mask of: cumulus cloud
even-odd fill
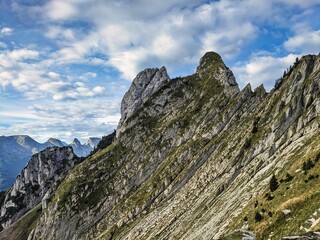
[[[289,51],[299,52],[304,53],[315,53],[320,51],[320,30],[316,30],[318,31],[302,31],[296,35],[290,38],[286,41],[284,43],[284,47]]]
[[[64,20],[72,18],[74,15],[78,13],[74,3],[77,1],[69,1],[57,0],[53,0],[55,1],[51,1],[46,5],[45,6],[44,13],[52,20]]]
[[[8,35],[12,34],[13,30],[13,29],[8,27],[4,27],[0,29],[0,36],[3,35]]]
[[[90,81],[88,80],[93,79],[97,77],[97,73],[93,72],[88,72],[84,74],[80,76],[79,75],[79,80],[84,81]]]
[[[218,52],[223,56],[228,59],[233,57],[241,52],[242,47],[243,47],[255,37],[256,29],[250,22],[246,22],[236,28],[232,31],[224,32],[209,32],[204,36],[202,40],[203,46],[203,53],[211,49],[214,51]]]
[[[60,26],[53,25],[48,27],[46,33],[45,31],[45,36],[51,39],[59,39],[64,41],[68,40],[71,41],[75,39],[75,34],[73,30],[68,28],[64,28]]]
[[[103,108],[93,106],[101,106],[101,99],[89,99],[86,101],[77,101],[70,104],[66,104],[59,102],[38,102],[29,100],[24,103],[18,104],[10,109],[5,109],[1,110],[0,127],[2,123],[6,124],[10,123],[12,125],[7,128],[0,128],[1,133],[5,135],[22,134],[27,134],[40,141],[45,141],[51,137],[55,137],[70,143],[75,136],[82,141],[86,141],[88,137],[99,137],[111,133],[116,127],[120,118],[118,111],[120,101],[106,100],[105,99]]]
[[[49,2],[43,6],[42,16],[44,20],[50,21],[50,27],[45,35],[50,38],[64,37],[67,41],[63,47],[52,56],[56,62],[62,64],[80,62],[97,52],[106,55],[108,65],[118,70],[125,79],[132,80],[137,73],[144,68],[164,65],[168,65],[169,71],[191,63],[195,64],[204,52],[214,50],[218,52],[225,58],[231,58],[237,56],[242,48],[248,45],[256,36],[257,30],[254,21],[270,17],[271,13],[272,3],[253,0],[235,4],[233,1],[219,1],[209,2],[200,0],[187,2],[179,0],[162,2],[139,1],[134,3],[126,1],[110,1],[106,2],[96,1],[92,5],[92,1],[70,1],[66,3],[59,0]],[[61,24],[54,26],[51,21],[61,22],[59,20],[70,21],[79,20],[93,23],[93,28],[88,33],[79,35],[75,38],[73,29],[62,29]],[[248,11],[248,9],[255,9],[255,11]]]
[[[287,18],[281,10],[295,6],[305,8],[317,4],[316,0],[297,1],[275,0],[269,1],[249,0],[237,2],[229,0],[221,1],[207,1],[203,0],[187,1],[178,0],[168,1],[155,1],[151,2],[146,0],[136,1],[104,1],[72,0],[68,1],[52,0],[41,6],[30,7],[32,14],[37,13],[48,26],[44,36],[59,41],[60,49],[49,56],[58,64],[87,63],[100,64],[114,68],[119,71],[124,79],[132,80],[137,73],[145,68],[166,65],[170,73],[189,64],[194,66],[202,55],[207,51],[218,51],[224,59],[233,59],[239,55],[243,49],[249,47],[262,30],[259,25],[264,23],[280,25],[290,25],[292,20]],[[77,21],[88,24],[89,28],[84,32],[78,24],[72,24],[67,27],[65,23],[74,23]],[[93,57],[96,53],[103,55],[104,59]]]
[[[265,87],[268,91],[274,86],[275,80],[280,78],[285,70],[294,63],[295,59],[300,56],[294,54],[290,54],[280,58],[272,56],[256,56],[252,57],[249,61],[239,66],[233,68],[234,73],[239,82],[242,87],[250,83],[254,89],[263,83]]]
[[[132,80],[138,72],[147,67],[160,67],[164,64],[173,78],[177,72],[182,75],[192,73],[201,56],[207,51],[218,51],[226,61],[236,65],[231,67],[242,87],[249,82],[255,87],[263,82],[268,90],[273,86],[275,81],[294,60],[296,55],[288,53],[292,51],[298,54],[319,51],[319,30],[309,26],[313,19],[312,7],[318,4],[318,0],[274,0],[268,1],[254,0],[234,1],[230,0],[216,1],[197,0],[191,1],[178,0],[166,1],[154,1],[142,0],[136,1],[64,0],[50,0],[38,5],[14,2],[11,7],[24,20],[29,23],[37,20],[37,27],[41,29],[43,36],[35,36],[35,39],[47,39],[45,46],[27,45],[23,42],[15,43],[3,40],[9,38],[1,36],[13,34],[13,29],[0,28],[0,48],[4,49],[0,54],[0,86],[1,90],[14,88],[27,101],[34,101],[26,116],[32,117],[39,116],[31,121],[18,122],[14,119],[10,119],[16,124],[9,129],[14,133],[28,133],[33,129],[39,129],[39,133],[32,131],[31,135],[37,134],[48,135],[50,129],[55,129],[60,136],[83,136],[108,128],[110,122],[115,125],[119,117],[119,104],[122,96],[130,83],[119,79],[118,72],[125,80]],[[277,46],[268,47],[267,51],[275,51],[271,53],[250,55],[254,52],[270,44],[260,40],[272,35],[278,35],[270,41],[275,40]],[[303,26],[298,24],[302,18],[310,19]],[[117,92],[117,98],[108,96],[111,92]],[[292,38],[284,39],[290,34],[289,30],[295,34]],[[73,73],[75,66],[82,70]],[[109,75],[102,81],[102,73]],[[24,111],[19,109],[14,112]]]
[[[8,56],[10,59],[18,61],[28,59],[37,59],[39,56],[39,52],[37,51],[26,49],[17,49],[19,50],[14,50],[8,53]]]
[[[18,91],[22,92],[27,98],[32,99],[39,98],[42,94],[42,98],[50,96],[55,100],[75,99],[87,97],[95,97],[103,95],[105,92],[105,88],[101,86],[95,86],[90,88],[84,84],[80,87],[74,82],[69,80],[63,75],[49,70],[51,66],[40,58],[41,54],[37,51],[28,49],[16,49],[11,51],[5,51],[0,54],[0,87],[4,88],[10,85]],[[26,60],[33,60],[37,62],[29,62]],[[51,62],[52,65],[55,62]]]

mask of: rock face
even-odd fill
[[[49,138],[47,141],[47,143],[51,143],[53,147],[54,146],[61,147],[69,145],[66,143],[61,141],[61,140],[54,138]]]
[[[10,187],[13,183],[16,177],[25,166],[32,155],[41,151],[49,147],[56,146],[61,147],[69,145],[63,141],[54,138],[50,138],[44,143],[39,143],[30,137],[26,135],[16,135],[14,136],[0,136],[0,191],[4,190]],[[81,144],[77,138],[76,144],[74,143],[68,144],[74,148],[74,151],[77,156],[82,157],[88,156],[93,149],[96,148],[101,138],[89,138],[87,143]]]
[[[238,239],[244,237],[252,239],[278,239],[292,235],[302,235],[300,231],[315,231],[319,228],[320,210],[318,204],[320,197],[319,191],[320,151],[319,131],[320,123],[320,56],[308,55],[299,60],[269,94],[262,86],[252,91],[250,84],[240,91],[231,72],[216,53],[207,53],[201,60],[195,75],[168,80],[145,99],[141,96],[149,84],[136,84],[141,77],[136,78],[122,105],[122,116],[116,137],[110,136],[104,139],[104,144],[80,164],[71,169],[66,177],[50,191],[49,198],[44,197],[42,214],[32,222],[29,239],[219,239],[228,234],[225,239]],[[269,190],[269,180],[274,174],[278,182],[277,189]],[[144,75],[149,83],[158,70],[147,70]],[[15,226],[9,226],[6,230],[14,229]],[[242,228],[237,233],[232,231]]]
[[[50,147],[43,151],[32,156],[30,160],[26,166],[17,177],[12,188],[8,189],[4,194],[1,205],[1,210],[0,221],[3,228],[7,227],[18,219],[26,212],[34,207],[41,202],[42,199],[50,188],[52,187],[53,183],[63,176],[71,168],[79,161],[77,156],[73,152],[72,148],[70,146],[61,148],[55,147]]]
[[[239,88],[234,76],[232,72],[224,63],[219,54],[218,54],[214,52],[207,52],[200,60],[200,62],[196,72],[200,78],[207,78],[214,79],[218,80],[221,85],[226,87],[225,89],[226,93],[232,95],[239,92]]]
[[[123,122],[132,115],[133,112],[141,107],[153,94],[170,81],[170,79],[168,75],[165,67],[159,68],[161,69],[155,68],[151,69],[149,68],[142,71],[137,75],[128,91],[126,93],[121,103],[121,118],[117,132],[121,132],[122,131],[121,127]]]

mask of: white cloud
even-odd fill
[[[210,49],[219,53],[225,58],[229,59],[240,53],[242,48],[249,42],[255,38],[256,29],[249,21],[240,25],[233,30],[222,32],[209,32],[204,36],[202,40],[203,46],[202,51],[205,52]]]
[[[255,56],[251,58],[248,62],[232,68],[233,71],[239,83],[242,87],[250,83],[254,89],[263,83],[265,87],[268,91],[274,86],[275,80],[280,78],[283,74],[283,73],[289,66],[293,64],[295,60],[298,55],[290,54],[286,56],[279,58],[271,56]]]
[[[8,57],[9,57],[14,60],[21,61],[19,60],[32,59],[37,59],[39,56],[39,52],[37,51],[26,49],[17,49],[19,50],[14,50],[10,52]]]
[[[18,91],[22,92],[26,98],[31,99],[44,98],[51,96],[53,100],[77,99],[81,98],[102,96],[105,92],[105,88],[101,86],[97,86],[89,87],[84,84],[82,86],[78,86],[74,80],[69,81],[67,77],[55,72],[50,71],[50,67],[56,63],[53,61],[49,62],[40,60],[40,54],[38,51],[27,49],[16,49],[11,51],[5,51],[0,54],[0,87],[5,88],[10,85]],[[97,76],[93,73],[89,73],[86,75],[92,77]],[[31,60],[36,61],[31,63],[26,60]]]
[[[45,100],[40,102],[27,100],[22,102],[18,100],[16,105],[12,106],[2,106],[0,114],[0,123],[11,124],[8,128],[0,128],[1,134],[7,135],[22,134],[27,134],[40,141],[45,141],[52,136],[63,140],[69,142],[75,137],[79,138],[82,142],[87,140],[88,137],[99,137],[111,133],[116,127],[120,118],[118,111],[120,103],[120,99],[102,99],[91,98],[81,101],[74,101],[70,104]],[[101,106],[102,102],[104,105],[103,109]]]
[[[97,77],[97,73],[93,72],[88,72],[79,77],[79,80],[84,81],[89,81],[89,80]]]
[[[111,121],[115,126],[114,119],[119,119],[119,109],[120,97],[127,89],[129,82],[121,85],[117,75],[113,83],[102,82],[100,69],[111,74],[105,77],[109,79],[115,76],[114,69],[118,70],[124,79],[132,80],[138,72],[147,67],[160,67],[164,64],[168,70],[176,73],[180,70],[181,75],[192,72],[202,54],[207,51],[216,51],[231,63],[236,60],[239,54],[254,51],[255,40],[263,34],[269,34],[270,26],[276,26],[287,34],[289,29],[297,34],[273,51],[283,52],[284,48],[289,51],[304,52],[314,50],[319,51],[317,47],[319,32],[311,30],[309,21],[299,25],[306,16],[311,19],[315,14],[311,12],[313,4],[318,4],[317,0],[288,0],[270,1],[252,0],[234,1],[230,0],[216,1],[195,0],[191,1],[178,0],[164,1],[141,0],[137,1],[64,0],[50,0],[41,5],[23,6],[15,2],[12,5],[22,19],[37,20],[44,36],[49,39],[45,49],[40,46],[26,47],[22,44],[5,42],[4,50],[0,52],[0,88],[13,87],[25,96],[24,100],[38,102],[42,104],[30,109],[27,116],[37,115],[39,117],[32,122],[23,123],[13,119],[7,120],[17,123],[6,132],[51,136],[52,129],[56,129],[57,135],[66,138],[79,135],[83,136],[100,131]],[[241,86],[251,82],[254,88],[263,82],[269,90],[273,86],[274,82],[293,61],[296,55],[288,55],[280,59],[273,53],[253,56],[232,68]],[[72,68],[77,64],[85,65],[81,71],[74,73]],[[9,51],[7,46],[12,46],[15,50]],[[112,97],[113,92],[117,92],[117,98]],[[92,70],[93,64],[100,67]],[[67,104],[62,100],[73,100]],[[8,29],[6,35],[13,32]],[[24,111],[19,108],[16,112]],[[300,29],[304,29],[303,34]]]
[[[306,32],[302,30],[301,32],[285,41],[284,46],[288,51],[292,51],[304,53],[316,53],[320,51],[320,30],[314,31],[308,31]]]
[[[72,3],[77,1],[72,1],[54,0],[55,1],[50,1],[45,7],[45,13],[50,19],[55,20],[64,20],[69,19],[76,15],[77,14],[77,10],[74,3]]]
[[[68,28],[64,28],[60,26],[55,26],[55,25],[53,26],[49,26],[47,30],[47,32],[45,32],[45,36],[52,39],[59,39],[64,40],[62,41],[69,40],[70,41],[75,39],[75,34],[73,30]]]
[[[50,56],[56,64],[91,63],[111,66],[119,71],[125,79],[132,80],[135,75],[144,68],[165,65],[171,70],[183,67],[188,64],[195,64],[204,52],[213,50],[219,52],[225,59],[234,59],[242,50],[250,45],[261,31],[260,25],[265,23],[282,26],[290,26],[294,18],[285,14],[285,10],[296,6],[306,8],[318,4],[318,0],[308,0],[302,1],[296,0],[264,1],[256,0],[234,1],[229,0],[219,1],[207,1],[203,0],[187,1],[180,0],[164,1],[123,1],[75,0],[66,1],[60,0],[52,0],[41,6],[34,6],[29,8],[33,15],[37,12],[48,26],[45,36],[58,41],[60,49]],[[64,23],[73,22],[79,20],[91,26],[84,33],[78,24],[67,27]],[[93,57],[96,53],[103,55],[107,61]],[[289,42],[287,46],[291,49],[295,46]],[[23,11],[15,4],[17,10]]]
[[[269,10],[273,4],[254,0],[246,1],[236,4],[232,1],[220,1],[208,3],[200,0],[187,2],[180,0],[151,3],[145,0],[133,3],[126,1],[110,1],[106,2],[96,1],[71,1],[66,3],[60,1],[51,1],[44,6],[43,18],[51,23],[46,36],[50,38],[56,38],[63,35],[68,40],[61,49],[52,56],[58,64],[64,64],[82,62],[96,52],[106,56],[108,65],[118,70],[125,79],[132,80],[136,74],[144,68],[166,65],[169,69],[175,69],[191,63],[195,64],[204,52],[214,50],[220,53],[226,58],[231,58],[237,55],[243,47],[247,46],[255,38],[257,30],[254,23],[254,19],[262,19],[272,15]],[[68,29],[63,29],[60,24],[53,25],[54,21],[61,20],[75,20],[75,19],[89,22],[94,25],[90,32],[78,34],[75,38],[75,31]],[[58,11],[65,4],[65,10]],[[249,9],[255,9],[255,11],[246,11]]]
[[[10,81],[11,80],[13,76],[11,75],[13,74],[7,71],[1,71],[0,74],[0,86],[3,88],[9,85]]]
[[[0,35],[8,35],[12,34],[13,30],[12,28],[4,27],[0,29]]]
[[[59,73],[53,72],[50,71],[47,75],[48,75],[48,77],[54,80],[57,80],[61,79],[61,75]]]
[[[67,90],[61,91],[58,89],[61,87],[63,88],[69,85],[56,86],[58,87],[56,88],[50,88],[53,89],[53,98],[54,100],[58,100],[73,99],[74,100],[86,97],[95,97],[103,95],[105,92],[105,88],[101,86],[97,86],[92,89],[90,89],[86,86],[83,83],[80,87],[79,84],[75,84],[75,89],[71,86],[69,86],[70,90]]]

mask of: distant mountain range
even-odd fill
[[[12,185],[16,177],[19,173],[25,166],[32,155],[41,151],[49,147],[56,146],[60,147],[67,146],[71,146],[75,154],[79,157],[83,157],[88,155],[97,145],[100,142],[101,138],[89,138],[87,142],[83,144],[75,137],[72,143],[68,144],[58,139],[52,138],[48,139],[45,143],[39,143],[29,136],[25,135],[15,135],[13,136],[0,136],[0,190],[4,190]]]

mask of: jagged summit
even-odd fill
[[[144,70],[137,74],[133,81],[131,86],[124,96],[121,103],[121,119],[119,125],[120,127],[124,121],[137,109],[141,107],[143,103],[147,101],[151,95],[152,95],[163,86],[170,81],[170,78],[165,67],[159,68],[148,68]]]
[[[90,137],[87,142],[87,144],[88,144],[93,148],[97,147],[97,146],[101,140],[101,138],[94,137]]]
[[[148,68],[138,73],[133,81],[131,86],[124,96],[124,97],[121,103],[121,119],[117,131],[117,137],[122,130],[123,132],[122,126],[126,119],[132,115],[134,111],[138,109],[157,91],[164,86],[170,81],[170,77],[169,77],[165,67],[161,68]],[[216,85],[216,81],[225,88],[222,90],[228,95],[234,95],[240,92],[238,85],[232,72],[224,63],[220,55],[214,52],[206,52],[200,61],[199,65],[196,70],[196,75],[199,80],[205,82],[203,87],[211,88]]]
[[[227,87],[225,90],[226,93],[233,94],[237,93],[240,91],[238,85],[234,76],[231,70],[226,66],[221,57],[218,53],[214,52],[208,52],[204,54],[204,55],[200,60],[199,66],[198,66],[196,71],[197,75],[201,78],[205,78],[214,79],[218,80],[222,85]]]
[[[62,147],[67,145],[67,144],[56,138],[49,138],[47,141],[47,143],[50,143],[54,145],[55,146]]]
[[[201,71],[205,71],[211,68],[217,67],[221,65],[224,65],[224,63],[221,57],[218,53],[214,52],[207,52],[202,56],[200,60],[199,65],[197,68],[197,73],[199,73]]]
[[[77,145],[75,146],[80,146],[81,144],[81,142],[76,138],[74,138],[72,144]]]
[[[41,145],[29,136],[27,135],[15,135],[11,137],[16,140],[17,143],[23,146],[26,146],[30,148],[30,146],[36,146]]]

